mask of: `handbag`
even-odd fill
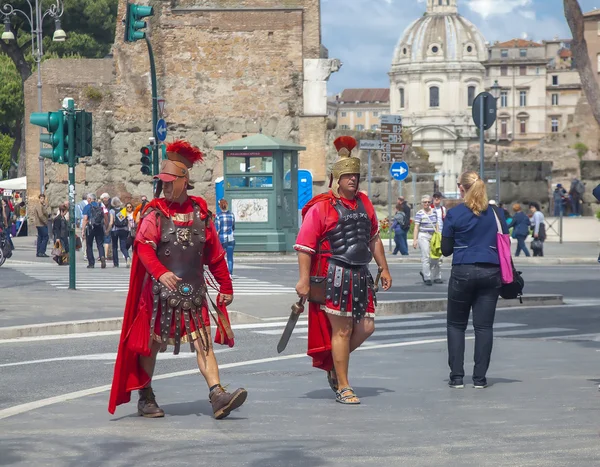
[[[513,271],[513,282],[507,284],[503,284],[500,291],[500,296],[504,299],[509,300],[518,298],[521,304],[523,303],[522,300],[523,291],[525,283],[521,272],[515,270],[514,265],[511,257],[511,264]]]
[[[438,223],[433,224],[429,215],[425,213],[429,220],[430,224],[434,225],[435,230],[431,236],[430,243],[430,258],[436,260],[440,259],[442,255],[441,246],[441,234],[438,228]]]
[[[324,305],[326,301],[326,286],[327,282],[325,276],[310,276],[310,284],[308,300],[309,302],[317,304]]]
[[[510,234],[504,234],[500,221],[495,209],[492,206],[492,210],[496,221],[497,229],[496,239],[497,245],[497,250],[502,280],[502,284],[511,284],[514,279],[513,268],[510,245]]]
[[[543,244],[541,240],[538,238],[537,238],[533,240],[532,241],[530,245],[533,251],[534,250],[540,250],[543,248]]]

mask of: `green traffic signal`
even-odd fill
[[[93,152],[92,143],[93,130],[92,123],[92,113],[81,110],[77,112],[75,118],[75,157],[78,158],[92,156],[92,150]]]
[[[140,161],[142,165],[140,169],[141,173],[145,175],[152,175],[152,150],[151,146],[143,146],[140,151],[142,155]]]
[[[133,4],[128,3],[125,18],[125,42],[133,42],[145,39],[146,33],[140,30],[147,28],[147,23],[140,19],[154,15],[153,7]]]
[[[40,151],[40,157],[49,158],[58,163],[65,163],[65,147],[68,147],[68,138],[67,129],[65,123],[65,117],[62,111],[57,112],[37,113],[32,113],[30,117],[30,123],[34,125],[47,129],[49,133],[40,135],[40,143],[51,145],[53,149],[43,148]]]

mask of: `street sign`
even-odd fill
[[[156,131],[157,136],[159,141],[165,141],[167,134],[167,125],[165,120],[164,119],[160,119],[157,124]]]
[[[408,164],[404,161],[399,162],[397,161],[392,164],[390,168],[390,173],[393,178],[399,181],[401,181],[407,178],[409,173],[409,168]]]
[[[394,144],[383,142],[381,145],[381,150],[385,152],[393,153],[398,154],[403,154],[405,151],[407,145],[405,144]]]
[[[160,98],[158,99],[157,100],[157,104],[159,115],[160,118],[162,119],[164,115],[165,101],[166,103],[165,99],[161,98]]]
[[[381,133],[384,134],[401,134],[403,126],[400,124],[382,124],[381,127]]]
[[[382,140],[386,143],[399,144],[403,141],[401,133],[398,133],[394,134],[383,134],[382,136]]]
[[[360,140],[360,144],[359,149],[364,150],[380,150],[381,148],[381,141],[379,140]]]
[[[489,92],[483,92],[477,95],[473,103],[472,110],[472,117],[477,128],[481,128],[481,110],[483,105],[483,126],[484,130],[488,130],[496,122],[497,104],[496,100]]]
[[[402,123],[402,116],[398,115],[382,115],[380,119],[380,123],[383,125],[386,124],[390,124],[401,125]]]

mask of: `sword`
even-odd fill
[[[383,268],[379,267],[378,269],[378,273],[375,280],[374,285],[374,292],[378,292],[379,288],[379,284],[383,270]]]
[[[298,320],[299,316],[304,310],[305,298],[301,298],[298,302],[293,304],[291,308],[292,311],[289,317],[288,321],[281,337],[277,346],[277,352],[280,353],[284,351],[287,345]]]

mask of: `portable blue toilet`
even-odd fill
[[[298,209],[300,210],[312,199],[313,195],[313,178],[312,174],[309,170],[303,169],[298,169]]]

